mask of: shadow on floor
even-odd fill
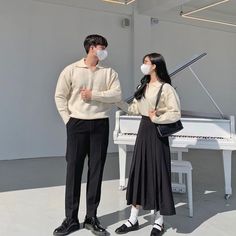
[[[188,209],[186,204],[187,200],[185,194],[174,194],[177,216],[165,216],[165,225],[166,229],[171,228],[175,229],[179,233],[191,233],[202,224],[209,219],[218,214],[236,210],[236,198],[233,194],[229,200],[224,200],[224,183],[222,158],[220,154],[211,155],[211,152],[203,152],[200,151],[192,153],[184,158],[191,161],[193,166],[193,188],[194,214],[193,218],[188,217]],[[65,185],[65,181],[66,163],[63,157],[53,157],[51,158],[28,159],[9,161],[0,161],[0,192],[37,188]],[[131,207],[127,207],[122,210],[111,213],[100,217],[102,224],[108,227],[120,221],[125,220],[129,217]],[[107,160],[104,172],[104,180],[118,179],[118,154],[109,154]],[[145,227],[153,223],[153,216],[147,211],[141,211],[139,217],[143,217],[146,222],[141,224],[141,228]],[[236,172],[235,174],[236,164],[234,158],[232,158],[232,187],[236,186]],[[87,169],[85,164],[83,179],[85,183]],[[128,171],[130,165],[131,155],[129,154],[127,166]]]
[[[42,158],[24,159],[4,161],[0,161],[0,192],[12,191],[16,190],[31,189],[37,188],[58,186],[65,185],[66,173],[66,162],[64,157],[46,157]],[[119,175],[118,171],[119,165],[118,158],[117,154],[109,153],[107,156],[106,164],[104,170],[103,180],[107,180],[118,179]],[[82,183],[86,183],[87,167],[87,159],[86,159],[83,172]],[[127,170],[129,167],[131,158],[131,154],[129,154],[127,160]]]
[[[176,207],[176,215],[172,216],[164,216],[165,228],[167,230],[170,228],[174,229],[178,233],[188,234],[192,232],[205,222],[216,215],[219,214],[236,210],[236,198],[232,196],[230,199],[226,200],[223,197],[222,192],[216,192],[208,194],[194,192],[197,199],[194,203],[194,215],[192,218],[187,215],[189,214],[187,205],[185,204]],[[124,221],[130,217],[130,209],[132,209],[128,206],[122,210],[118,211],[105,215],[103,215],[99,218],[103,225],[107,227],[116,223],[120,221],[122,225]],[[141,218],[145,219],[145,223],[140,224],[140,229],[148,226],[154,224],[154,218],[153,214],[149,211],[140,210],[139,215],[139,219]],[[180,203],[187,203],[186,194],[174,194],[175,204],[177,205]]]

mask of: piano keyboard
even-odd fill
[[[195,138],[205,140],[209,140],[207,139],[212,140],[212,139],[225,140],[223,139],[227,140],[227,138],[220,137],[208,136],[194,136],[180,135],[173,135],[170,137],[172,137],[176,138],[174,137],[181,138]]]
[[[229,150],[235,150],[236,148],[235,138],[221,137],[215,136],[217,137],[210,136],[182,135],[174,135],[169,137],[170,145],[170,147],[175,148],[186,148],[199,149],[220,150],[228,149]],[[128,145],[134,145],[136,140],[137,134],[133,133],[118,133],[116,137],[116,139],[115,143],[120,144],[126,143]]]
[[[199,139],[206,140],[210,140],[214,139],[219,140],[229,140],[229,139],[221,137],[205,136],[195,136],[179,135],[171,135],[170,138],[188,138],[192,139],[191,138],[197,139],[201,140]],[[136,137],[137,134],[133,133],[119,133],[118,136],[121,136]]]

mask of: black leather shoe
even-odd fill
[[[101,225],[98,219],[96,218],[98,217],[87,217],[86,215],[85,220],[83,226],[85,228],[92,231],[95,235],[103,236],[106,235],[107,232],[106,231]]]
[[[127,233],[131,231],[134,231],[139,229],[139,225],[138,221],[133,225],[130,221],[128,222],[132,225],[129,227],[124,224],[115,230],[116,233],[119,234],[123,234]]]
[[[153,228],[151,232],[150,236],[159,236],[163,235],[164,231],[164,225],[160,225],[156,223],[155,224],[157,225],[162,229],[160,230],[156,228]]]
[[[71,233],[80,229],[80,225],[78,220],[76,219],[67,218],[62,222],[61,226],[60,226],[54,230],[53,235],[58,236],[62,236],[67,235]]]

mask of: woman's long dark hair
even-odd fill
[[[146,57],[147,57],[150,59],[151,63],[156,65],[155,71],[157,75],[161,82],[165,83],[169,83],[171,86],[171,80],[167,70],[166,64],[164,58],[161,54],[157,53],[152,53],[145,55],[143,58],[143,63]],[[134,92],[134,96],[137,100],[141,99],[144,95],[147,83],[149,83],[151,78],[150,79],[150,75],[145,75],[141,80],[140,86],[139,84],[137,87],[137,89],[135,93]]]

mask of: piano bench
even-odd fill
[[[192,167],[191,162],[187,161],[177,160],[171,160],[171,172],[173,173],[186,174],[187,180],[187,186],[188,198],[189,216],[192,217],[193,217],[193,204],[192,187]]]

